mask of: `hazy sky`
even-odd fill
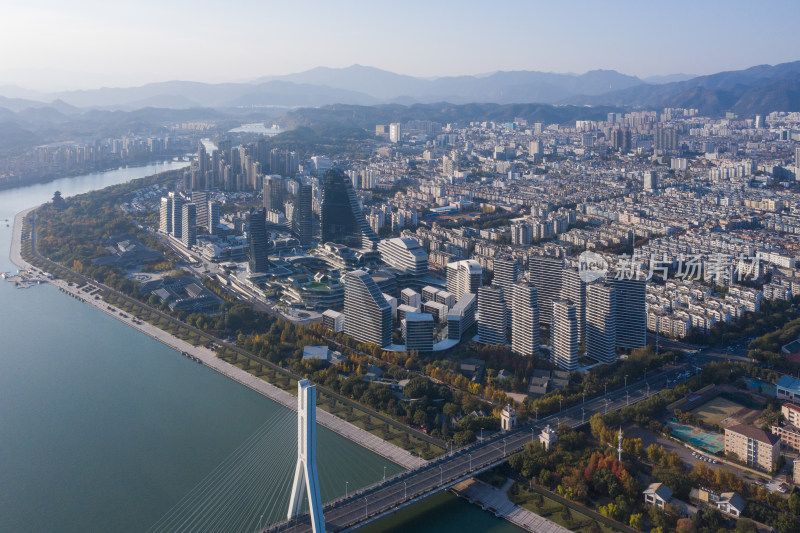
[[[319,66],[343,67],[358,63],[406,74],[429,77],[490,72],[497,70],[533,70],[582,73],[599,67],[639,76],[679,73],[703,74],[767,63],[773,64],[800,59],[800,34],[794,27],[800,18],[800,0],[649,1],[532,1],[383,1],[161,0],[0,0],[0,84],[13,83],[38,88],[117,86],[178,79],[214,82],[247,80],[264,75],[293,73]]]

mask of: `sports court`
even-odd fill
[[[743,417],[753,411],[733,401],[718,396],[691,411],[692,414],[703,421],[704,425],[718,425],[725,427],[734,421],[728,419],[732,417]]]
[[[679,439],[689,443],[696,447],[713,454],[724,450],[724,436],[719,434],[706,432],[695,427],[677,422],[673,420],[667,423],[671,430],[672,435]]]

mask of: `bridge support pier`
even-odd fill
[[[311,522],[314,533],[325,533],[324,517],[317,471],[316,450],[316,388],[306,379],[298,381],[298,438],[297,442],[298,454],[297,462],[287,518],[291,520],[300,514],[304,493],[308,494]]]

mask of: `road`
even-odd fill
[[[526,443],[536,439],[545,425],[567,425],[574,428],[587,423],[593,414],[614,411],[642,400],[657,393],[679,374],[690,368],[687,363],[675,368],[652,375],[646,381],[642,380],[608,394],[574,406],[525,426],[445,456],[418,469],[398,475],[388,480],[326,505],[325,510],[326,529],[330,531],[347,531],[375,520],[400,508],[425,498],[503,462],[512,454],[521,451]],[[307,515],[303,515],[295,521],[278,524],[264,531],[279,531],[288,527],[301,532],[312,531]]]

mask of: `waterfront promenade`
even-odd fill
[[[538,533],[569,533],[569,530],[551,521],[513,503],[507,498],[507,491],[513,483],[513,479],[508,479],[505,485],[499,489],[474,478],[456,484],[450,490],[471,503],[481,506],[485,510],[492,512],[497,516],[503,518],[525,530]]]
[[[182,353],[186,353],[200,361],[206,366],[235,381],[294,411],[297,409],[297,397],[241,369],[218,358],[213,350],[203,347],[195,346],[164,331],[144,321],[133,322],[132,317],[100,298],[96,299],[85,292],[61,280],[49,280],[52,285],[168,346]],[[373,452],[407,469],[420,466],[425,461],[417,456],[319,408],[317,408],[317,422],[321,425]],[[21,269],[28,270],[34,268],[21,257],[22,220],[33,208],[17,213],[15,218],[11,246],[9,255],[11,262]],[[294,427],[286,429],[294,431]]]

